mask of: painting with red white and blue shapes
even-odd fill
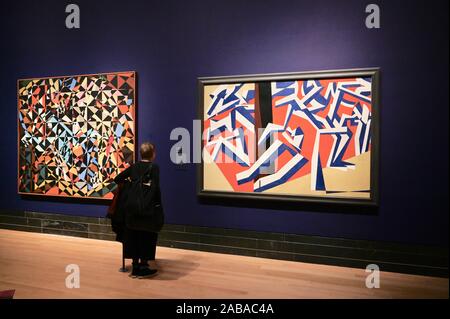
[[[348,202],[372,203],[376,200],[377,172],[376,152],[377,148],[377,110],[376,86],[378,69],[365,70],[333,71],[325,74],[320,72],[227,78],[201,78],[200,114],[203,128],[203,160],[201,166],[200,195],[251,196],[262,198],[320,201],[334,200]]]

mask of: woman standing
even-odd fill
[[[132,271],[130,276],[134,278],[142,278],[151,276],[156,274],[157,270],[149,267],[149,261],[155,261],[155,257],[158,232],[161,229],[163,221],[163,216],[155,221],[155,217],[150,217],[139,213],[134,209],[129,209],[134,205],[120,205],[125,207],[121,214],[124,219],[124,227],[121,240],[123,244],[124,252],[124,258],[132,258]],[[152,143],[146,142],[140,146],[141,161],[132,165],[118,175],[114,180],[117,184],[124,183],[127,179],[131,179],[131,184],[135,183],[142,190],[138,196],[131,187],[126,199],[127,203],[137,201],[147,203],[145,205],[153,207],[157,206],[161,206],[161,195],[159,181],[159,168],[157,164],[153,163],[156,155],[155,147]]]

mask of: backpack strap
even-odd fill
[[[152,178],[152,164],[150,164],[150,167],[146,170],[144,174],[140,176],[140,180],[139,183],[144,184],[144,177],[145,179],[148,175],[149,177],[149,182],[151,182]]]

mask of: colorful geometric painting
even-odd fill
[[[135,151],[135,117],[136,77],[134,72],[121,72],[101,74],[18,80],[18,189],[19,193],[42,195],[97,198],[112,198],[112,191],[115,185],[112,181],[116,175],[127,167],[133,162]]]
[[[373,104],[372,99],[372,78],[368,76],[343,78],[264,81],[205,85],[203,89],[203,127],[204,131],[203,150],[203,191],[211,191],[333,198],[371,199],[371,163]]]

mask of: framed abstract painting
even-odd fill
[[[220,197],[238,199],[277,200],[299,202],[316,202],[370,205],[378,205],[379,93],[379,68],[361,69],[223,77],[198,78],[199,106],[199,115],[202,125],[202,162],[198,166],[197,188],[199,197]]]
[[[136,72],[123,72],[27,79],[18,80],[18,192],[22,194],[107,199],[112,198],[112,191],[115,186],[112,182],[115,176],[135,160],[135,152],[136,136],[135,132],[136,90]]]

